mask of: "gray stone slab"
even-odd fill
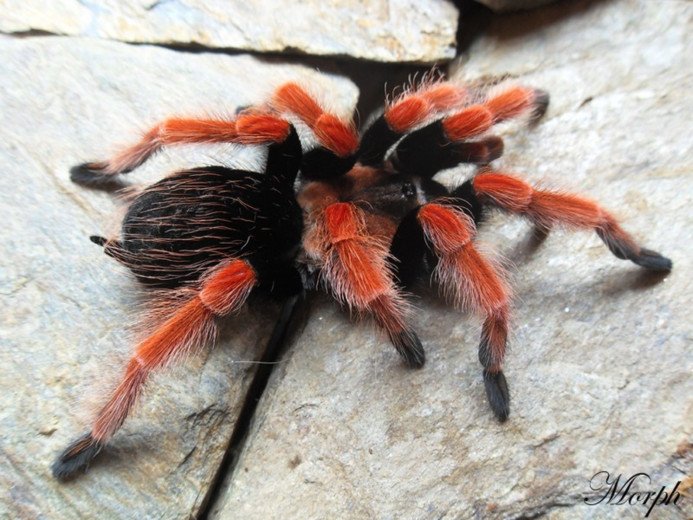
[[[3,397],[0,415],[0,518],[187,518],[197,515],[225,452],[248,387],[279,308],[256,299],[224,328],[217,348],[153,379],[141,406],[86,475],[63,485],[50,476],[50,464],[67,443],[87,428],[95,409],[120,375],[128,355],[139,310],[135,284],[117,264],[87,239],[90,234],[107,234],[116,227],[120,203],[113,194],[86,189],[69,182],[69,169],[72,165],[109,156],[120,145],[134,142],[142,131],[169,115],[232,114],[237,107],[264,101],[275,86],[289,79],[299,79],[334,93],[349,110],[357,100],[354,85],[300,66],[276,65],[247,56],[200,55],[91,39],[50,37],[23,39],[0,37],[0,64],[0,253],[0,391]],[[162,153],[129,177],[135,182],[150,180],[187,165],[231,164],[236,151],[248,166],[257,156],[230,148],[186,147]]]
[[[513,397],[509,422],[499,425],[488,408],[477,358],[479,320],[450,309],[429,294],[417,300],[416,326],[429,354],[424,369],[405,370],[392,348],[367,325],[355,325],[326,296],[314,302],[311,319],[284,359],[261,402],[247,444],[215,510],[217,518],[519,518],[545,515],[549,518],[643,518],[644,506],[588,506],[583,499],[595,495],[589,481],[599,470],[626,477],[638,472],[650,473],[653,487],[690,488],[693,453],[693,376],[690,243],[693,238],[690,114],[693,103],[691,2],[579,2],[543,9],[534,19],[530,13],[500,18],[460,59],[453,74],[462,79],[510,73],[520,82],[547,89],[553,97],[549,112],[537,128],[523,129],[513,125],[499,130],[506,142],[506,153],[497,165],[544,186],[583,192],[612,211],[643,244],[673,258],[674,271],[662,279],[612,257],[594,234],[556,230],[539,245],[532,239],[530,226],[521,220],[496,215],[483,230],[479,241],[508,258],[515,292],[514,332],[505,370]],[[662,518],[691,518],[690,494],[681,504],[656,510]],[[460,179],[462,172],[451,172],[446,180]]]
[[[0,0],[0,32],[48,31],[52,33],[77,36],[93,36],[131,42],[187,45],[194,44],[211,48],[223,48],[262,52],[289,52],[318,55],[340,55],[385,62],[434,62],[451,59],[455,54],[458,13],[453,3],[446,0],[393,0],[386,3],[350,1],[342,2],[288,2],[281,0],[265,0],[250,2],[226,0],[172,0],[166,1],[142,0],[80,2],[75,0],[57,2]]]

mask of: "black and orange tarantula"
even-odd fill
[[[55,477],[65,478],[85,467],[123,424],[151,372],[213,340],[216,319],[240,309],[252,291],[263,289],[288,300],[319,284],[355,313],[371,316],[409,366],[424,365],[424,349],[411,323],[405,290],[421,273],[430,273],[455,305],[479,312],[483,318],[479,354],[488,401],[498,420],[505,421],[509,413],[509,391],[502,369],[508,333],[509,290],[497,267],[476,250],[473,238],[487,208],[492,207],[527,217],[544,231],[556,224],[595,231],[615,256],[654,271],[670,271],[671,260],[638,245],[606,210],[582,197],[535,189],[519,178],[492,170],[489,164],[503,153],[502,139],[488,134],[495,124],[514,118],[539,119],[549,106],[546,92],[521,86],[496,86],[486,90],[429,80],[396,96],[360,135],[353,124],[324,110],[301,86],[291,82],[278,88],[266,106],[243,109],[232,119],[168,119],[153,127],[139,142],[108,161],[83,164],[72,169],[73,181],[92,184],[135,169],[162,147],[195,143],[236,143],[268,147],[263,171],[245,171],[216,166],[179,171],[148,187],[132,200],[117,238],[90,237],[111,256],[128,267],[142,284],[154,290],[159,305],[150,335],[137,346],[116,389],[95,420],[92,429],[70,445],[52,466]],[[433,179],[439,171],[463,163],[479,165],[477,175],[451,190]],[[313,133],[318,145],[304,151],[294,124]]]

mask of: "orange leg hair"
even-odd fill
[[[283,141],[289,133],[289,123],[277,116],[265,114],[243,114],[232,120],[200,119],[168,119],[156,125],[147,132],[138,143],[122,151],[109,161],[86,163],[73,168],[71,172],[74,180],[81,182],[99,181],[108,176],[132,171],[164,146],[198,143],[219,143],[264,144]]]
[[[96,183],[101,182],[113,175],[132,171],[163,147],[181,144],[205,143],[265,144],[282,141],[288,136],[290,124],[279,115],[263,113],[247,113],[230,120],[208,119],[188,119],[170,118],[156,125],[144,134],[139,142],[125,149],[108,161],[86,163],[73,168],[71,174],[73,180],[82,183]],[[287,83],[276,90],[271,105],[278,113],[289,112],[296,114],[312,129],[322,145],[341,158],[354,154],[358,147],[359,139],[353,122],[346,123],[334,115],[323,110],[301,87],[294,83]]]
[[[423,89],[405,93],[387,107],[385,117],[391,129],[398,133],[403,134],[455,107],[460,107],[459,111],[441,120],[447,138],[452,142],[460,142],[484,134],[495,124],[530,113],[533,119],[540,117],[545,110],[548,103],[548,95],[540,90],[519,86],[512,86],[491,94],[484,101],[464,107],[464,102],[469,100],[468,91],[444,82],[429,85]]]
[[[290,82],[285,84],[277,89],[271,101],[271,106],[280,112],[289,112],[296,115],[311,128],[322,145],[339,157],[344,157],[354,154],[358,147],[359,141],[357,132],[353,122],[344,122],[334,115],[327,112],[298,84]]]
[[[629,260],[648,269],[658,271],[669,271],[672,267],[672,262],[658,253],[639,246],[628,233],[623,230],[614,217],[595,203],[579,196],[535,189],[523,181],[514,177],[489,171],[476,176],[473,181],[474,189],[481,200],[486,200],[501,208],[511,212],[527,216],[540,228],[547,230],[554,224],[561,224],[580,229],[593,229],[617,258]]]
[[[484,316],[479,352],[479,358],[484,368],[484,380],[490,404],[500,421],[507,419],[509,411],[509,393],[502,369],[506,349],[510,305],[509,298],[510,290],[496,268],[476,250],[472,242],[475,226],[471,219],[460,210],[447,205],[428,203],[419,210],[417,217],[425,236],[439,260],[434,273],[444,292],[458,306],[481,312]]]
[[[468,95],[466,90],[446,82],[428,84],[415,90],[405,92],[388,105],[384,114],[389,126],[396,132],[402,134],[440,114],[453,108],[462,106]]]
[[[65,479],[78,470],[85,467],[122,425],[143,389],[147,378],[151,372],[165,366],[208,343],[213,339],[215,332],[214,317],[230,314],[240,308],[257,282],[256,274],[250,265],[241,260],[229,260],[207,275],[200,291],[176,308],[174,313],[166,320],[148,337],[137,346],[126,368],[124,376],[107,403],[98,415],[91,431],[78,439],[64,451],[53,466],[54,476]]]
[[[315,225],[306,241],[308,251],[319,259],[325,280],[338,299],[361,313],[366,312],[372,315],[378,325],[385,330],[394,346],[407,363],[413,366],[422,366],[425,360],[423,348],[416,334],[406,322],[407,303],[393,282],[391,267],[388,262],[388,247],[384,241],[370,236],[367,231],[364,212],[352,203],[336,202],[319,211]]]
[[[442,120],[445,133],[449,140],[453,142],[459,142],[476,137],[486,132],[495,124],[530,113],[532,119],[538,119],[544,112],[548,104],[548,95],[541,90],[518,86],[514,86],[498,92],[492,95],[482,103],[468,106],[457,113]]]

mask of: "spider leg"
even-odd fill
[[[389,148],[403,136],[408,133],[397,145],[396,153],[397,169],[401,173],[426,177],[431,177],[440,170],[454,166],[462,162],[485,164],[499,157],[503,151],[503,144],[500,138],[493,136],[481,138],[493,125],[529,113],[532,120],[539,119],[548,106],[548,94],[540,90],[518,86],[507,87],[493,92],[477,103],[469,104],[476,96],[449,83],[435,83],[420,90],[405,94],[389,105],[384,114],[365,131],[358,159],[363,165],[376,165],[383,161]],[[458,110],[451,115],[439,117],[452,109]],[[418,129],[422,124],[435,118],[439,119]]]
[[[506,420],[509,413],[509,392],[502,368],[507,342],[510,300],[510,290],[497,268],[476,250],[472,242],[476,230],[473,221],[465,212],[451,204],[434,202],[423,205],[404,219],[392,242],[391,252],[398,260],[399,273],[409,276],[417,270],[428,247],[438,259],[434,275],[442,290],[458,307],[471,309],[480,312],[484,317],[479,348],[479,359],[484,368],[483,376],[488,399],[492,409],[499,420]]]
[[[345,121],[326,111],[298,84],[291,82],[283,85],[276,90],[270,102],[271,106],[280,113],[291,113],[297,116],[312,130],[319,142],[319,146],[304,153],[301,168],[303,178],[314,180],[330,178],[334,178],[344,174],[354,165],[356,158],[356,152],[359,142],[358,134],[353,121]]]
[[[364,132],[358,154],[358,161],[365,166],[375,166],[382,163],[389,149],[404,135],[418,125],[433,117],[444,110],[461,106],[468,97],[467,91],[447,82],[434,82],[404,93],[389,104],[383,114],[374,121]]]
[[[378,325],[387,333],[390,340],[407,364],[420,368],[425,362],[424,350],[418,337],[406,320],[407,306],[405,299],[393,282],[392,269],[388,261],[388,252],[385,241],[371,236],[367,231],[365,212],[352,203],[338,202],[327,206],[317,215],[315,227],[310,231],[306,241],[306,250],[322,263],[322,275],[335,296],[357,312],[370,314]]]
[[[334,115],[324,110],[302,87],[295,83],[290,82],[283,85],[276,90],[270,103],[272,107],[281,112],[290,112],[296,115],[309,126],[324,147],[328,149],[337,156],[344,157],[351,155],[355,152],[358,145],[358,135],[352,122],[344,122]]]
[[[622,229],[614,217],[595,203],[579,196],[551,191],[535,189],[523,181],[511,176],[493,172],[487,172],[476,176],[473,180],[474,191],[481,201],[495,205],[507,211],[525,216],[530,219],[541,229],[548,230],[555,224],[562,224],[579,229],[593,229],[617,258],[629,260],[640,266],[653,271],[670,271],[672,267],[671,260],[651,250],[639,246],[628,233]]]
[[[242,260],[234,259],[224,263],[207,275],[198,293],[179,303],[172,314],[148,337],[137,346],[126,368],[124,376],[97,417],[91,431],[80,437],[63,451],[53,465],[52,470],[56,478],[65,479],[82,469],[86,469],[89,463],[122,425],[141,393],[150,373],[200,348],[211,341],[215,332],[214,317],[227,315],[239,309],[258,282],[255,272],[249,264]]]
[[[431,177],[441,170],[453,167],[461,163],[471,163],[479,165],[485,165],[503,155],[503,140],[496,136],[484,136],[495,124],[530,113],[533,120],[539,118],[545,111],[548,104],[548,95],[543,91],[519,86],[515,86],[491,96],[483,102],[467,106],[456,113],[441,119],[412,132],[398,143],[393,158],[400,173],[425,177]]]
[[[83,184],[96,184],[103,183],[122,173],[128,173],[139,166],[164,146],[183,144],[204,143],[266,144],[283,141],[288,134],[290,124],[279,115],[250,111],[239,114],[237,118],[228,120],[212,119],[189,119],[173,118],[160,122],[145,133],[139,142],[123,150],[110,160],[80,164],[71,169],[71,180]],[[346,123],[334,115],[323,110],[301,87],[294,83],[288,83],[276,90],[270,106],[278,113],[294,112],[314,133],[322,145],[304,155],[302,171],[309,178],[319,178],[326,175],[331,176],[341,175],[350,169],[355,161],[355,152],[358,145],[358,136],[353,123]]]
[[[185,119],[171,118],[159,123],[146,132],[139,142],[123,150],[113,158],[107,161],[83,163],[71,169],[71,180],[88,185],[106,181],[116,174],[128,173],[143,163],[156,152],[165,146],[198,143],[220,143],[265,144],[284,141],[291,130],[288,122],[275,115],[250,113],[239,115],[236,119],[228,120],[206,119]]]
[[[452,142],[445,133],[443,122],[437,121],[411,133],[398,143],[392,159],[396,169],[403,174],[419,176],[423,178],[430,178],[440,171],[464,163],[470,163],[482,166],[502,156],[504,149],[503,139],[494,135],[471,141]]]

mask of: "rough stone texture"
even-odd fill
[[[467,79],[510,72],[553,95],[548,115],[535,129],[502,128],[507,153],[499,164],[540,183],[583,191],[611,208],[643,243],[672,257],[675,271],[662,280],[612,258],[593,234],[556,232],[537,245],[526,222],[494,217],[482,234],[481,240],[510,259],[517,304],[513,342],[506,369],[513,398],[510,421],[497,424],[487,406],[476,353],[480,321],[450,309],[429,293],[417,299],[415,323],[428,349],[428,364],[419,372],[405,369],[388,343],[367,325],[355,325],[325,296],[313,301],[309,322],[276,369],[239,460],[214,508],[216,518],[477,518],[643,518],[643,507],[585,505],[591,475],[603,469],[615,474],[650,473],[653,485],[670,487],[682,480],[683,509],[660,508],[650,518],[692,518],[693,410],[690,244],[692,240],[690,111],[692,104],[691,2],[569,2],[497,20],[455,65],[456,75]],[[112,194],[83,189],[68,182],[68,168],[77,162],[103,157],[153,122],[172,113],[227,112],[264,98],[274,85],[293,75],[320,82],[316,74],[272,60],[185,53],[85,39],[40,38],[20,40],[0,37],[0,135],[0,305],[0,389],[4,398],[0,416],[0,517],[21,518],[187,518],[199,511],[230,435],[253,370],[245,361],[258,359],[277,308],[257,300],[230,323],[217,349],[154,381],[143,405],[88,474],[66,485],[53,482],[48,468],[57,452],[88,423],[78,403],[108,385],[127,353],[133,313],[133,284],[86,236],[108,230],[118,205]],[[210,162],[221,150],[187,148],[166,152],[129,177],[150,180],[175,167]],[[324,87],[347,106],[354,104],[354,86],[331,79]],[[5,24],[11,11],[2,4]]]
[[[435,62],[454,57],[458,14],[453,4],[445,0],[394,0],[387,2],[288,2],[281,0],[265,0],[250,2],[223,0],[173,0],[169,1],[143,0],[79,2],[75,0],[48,3],[41,0],[0,0],[0,32],[46,31],[58,34],[100,37],[131,42],[189,45],[196,44],[212,48],[225,48],[264,52],[290,51],[315,55],[341,55],[386,62]]]
[[[555,0],[476,0],[477,2],[485,5],[495,11],[500,13],[532,9],[544,6],[557,1]]]
[[[120,144],[132,142],[142,130],[171,114],[232,113],[236,107],[264,101],[275,85],[293,77],[334,93],[347,109],[355,103],[357,91],[351,82],[329,77],[303,67],[262,62],[248,56],[198,55],[92,39],[58,38],[0,39],[0,111],[3,115],[0,143],[0,306],[0,391],[4,399],[0,412],[0,518],[188,518],[198,512],[224,454],[251,379],[278,310],[275,304],[255,300],[225,327],[218,347],[153,380],[141,407],[86,475],[64,485],[53,480],[49,468],[58,452],[86,428],[92,414],[84,412],[84,404],[93,409],[115,381],[130,350],[132,326],[137,316],[134,282],[87,237],[112,230],[119,203],[113,194],[83,188],[69,182],[69,166],[109,155]],[[228,149],[200,148],[176,149],[155,157],[144,167],[129,176],[134,182],[151,179],[185,165],[211,164],[222,158],[230,164]]]
[[[477,358],[479,320],[454,312],[429,295],[417,300],[416,326],[428,349],[428,364],[420,371],[405,370],[391,347],[366,326],[354,326],[338,308],[321,297],[313,306],[311,319],[284,359],[262,400],[246,446],[216,510],[216,518],[481,518],[643,518],[643,506],[587,506],[583,499],[599,495],[590,489],[590,478],[601,469],[615,475],[648,472],[654,489],[682,482],[683,502],[655,511],[656,518],[692,517],[693,404],[690,245],[693,235],[690,116],[693,99],[692,3],[632,1],[574,2],[497,20],[457,64],[459,78],[510,73],[552,92],[552,104],[545,119],[533,130],[502,129],[507,151],[498,166],[516,171],[536,183],[582,191],[612,209],[639,240],[673,258],[675,269],[668,277],[654,276],[613,258],[594,234],[557,231],[538,244],[525,221],[500,217],[491,220],[480,240],[509,258],[516,295],[515,331],[505,370],[513,397],[510,421],[499,425],[487,406]]]

